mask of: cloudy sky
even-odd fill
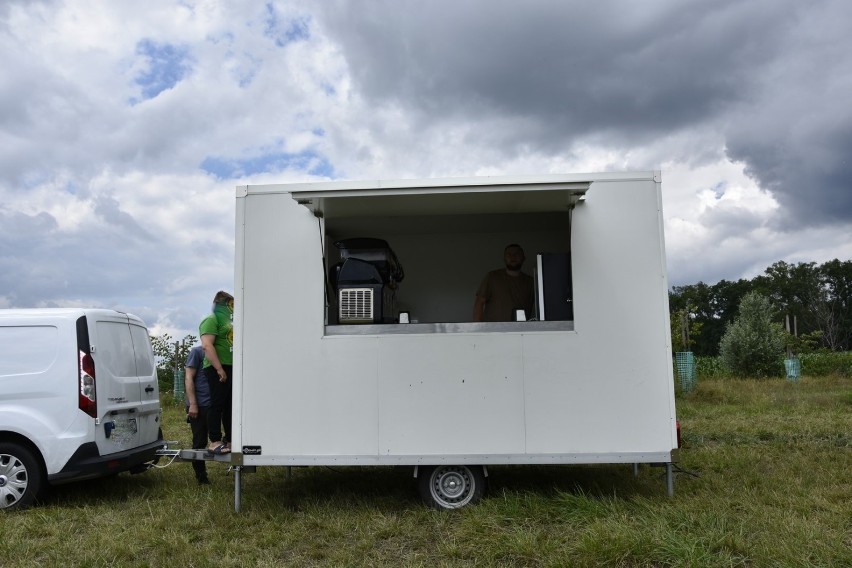
[[[0,21],[0,307],[99,306],[140,314],[154,333],[193,334],[217,288],[232,289],[235,185],[333,179],[368,179],[662,169],[669,277],[671,285],[753,277],[775,261],[802,262],[852,259],[852,85],[852,2],[783,0],[658,1],[486,0],[257,1],[157,0],[119,2],[108,0],[1,0]]]

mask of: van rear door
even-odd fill
[[[159,428],[159,396],[154,359],[147,330],[139,319],[117,312],[96,310],[87,314],[94,362],[97,399],[97,413],[100,423],[96,428],[95,439],[101,455],[109,454],[134,448],[157,440]]]
[[[148,331],[143,322],[137,318],[130,316],[128,322],[136,360],[136,374],[139,381],[140,392],[138,425],[141,443],[145,444],[160,439],[160,403],[156,365]]]

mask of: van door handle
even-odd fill
[[[154,388],[150,385],[146,387],[145,390],[146,393],[150,393],[154,391]]]

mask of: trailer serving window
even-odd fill
[[[292,193],[294,200],[314,211],[323,240],[327,289],[326,335],[341,335],[484,331],[573,330],[571,278],[571,213],[588,189],[588,183],[527,182],[518,184],[417,187],[378,187],[352,188],[351,183],[336,191],[332,183]],[[472,322],[475,293],[486,272],[502,267],[504,246],[519,242],[527,253],[523,270],[536,279],[536,309],[526,322],[486,323]]]

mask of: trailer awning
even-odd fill
[[[432,215],[509,214],[551,212],[567,212],[583,197],[592,183],[588,181],[563,179],[556,176],[540,176],[536,178],[525,177],[521,179],[508,177],[435,180],[428,180],[427,185],[421,179],[416,185],[405,180],[393,182],[360,182],[356,184],[335,182],[316,184],[295,185],[288,188],[294,199],[327,219],[359,217],[395,217],[415,215]]]
[[[405,233],[412,233],[447,222],[448,226],[478,226],[487,230],[499,226],[501,218],[512,219],[514,225],[546,223],[546,219],[567,215],[593,185],[602,182],[649,181],[661,182],[658,171],[579,174],[550,174],[530,176],[482,176],[463,178],[443,178],[412,180],[339,181],[241,186],[237,187],[237,198],[267,194],[288,194],[296,201],[327,221],[333,233],[353,231],[360,232],[365,228]]]

